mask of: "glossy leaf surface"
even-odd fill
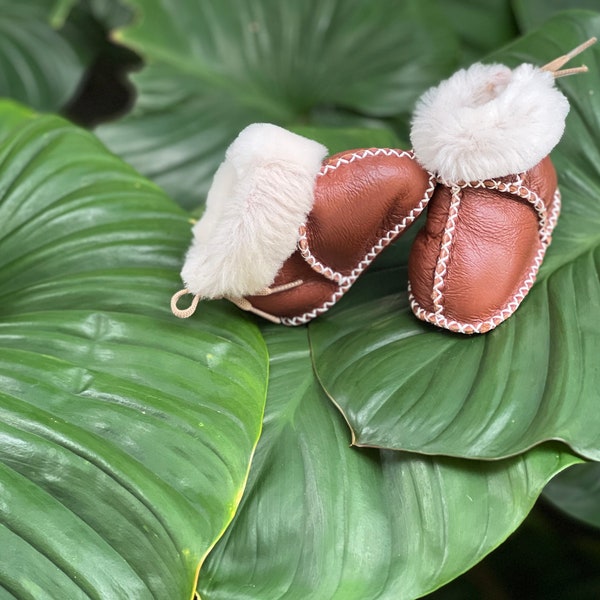
[[[51,3],[38,0],[0,0],[0,96],[13,98],[39,110],[57,111],[73,93],[81,78],[85,64],[83,59],[67,36],[52,28],[49,22]]]
[[[0,333],[0,587],[18,598],[190,598],[199,564],[233,516],[245,484],[249,461],[260,431],[266,384],[266,351],[259,331],[238,313],[215,303],[192,322],[180,322],[169,313],[169,297],[178,287],[177,272],[190,233],[187,216],[156,187],[105,150],[93,136],[54,117],[37,117],[9,103],[0,103]]]
[[[598,11],[600,8],[596,0],[566,0],[512,0],[515,16],[522,30],[530,30],[540,26],[546,21],[560,12],[575,9],[593,10]]]
[[[274,600],[374,600],[415,598],[435,589],[471,566],[505,539],[524,518],[549,477],[577,459],[562,450],[560,445],[545,445],[519,457],[494,463],[442,458],[429,458],[413,454],[348,447],[347,430],[338,412],[329,404],[312,372],[305,330],[270,328],[265,333],[271,359],[271,370],[264,429],[251,470],[247,493],[232,526],[209,557],[199,589],[203,600],[222,600],[268,598]]]
[[[544,490],[544,498],[572,517],[596,528],[600,528],[600,465],[595,463],[581,465],[567,470],[552,480]]]
[[[479,60],[491,51],[507,43],[516,36],[517,30],[511,0],[445,0],[438,5],[453,30],[459,32],[463,53],[461,57],[461,64],[467,65],[474,61]]]

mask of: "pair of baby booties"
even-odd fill
[[[209,190],[205,213],[193,228],[193,238],[181,273],[185,288],[173,295],[171,307],[175,316],[188,317],[194,312],[200,299],[227,298],[243,309],[284,325],[302,325],[332,308],[383,249],[401,235],[428,206],[426,222],[413,243],[408,264],[410,305],[417,318],[452,331],[468,334],[488,332],[514,313],[533,285],[561,210],[555,170],[548,155],[561,138],[569,106],[566,98],[555,86],[556,77],[584,71],[585,67],[560,70],[567,61],[593,43],[593,39],[541,68],[526,63],[512,69],[500,64],[477,64],[462,70],[425,93],[416,104],[411,131],[412,151],[387,148],[356,149],[330,156],[323,145],[270,124],[253,124],[244,129],[230,146]],[[190,292],[194,297],[188,310],[178,308],[179,299]]]

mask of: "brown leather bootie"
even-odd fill
[[[586,67],[559,70],[567,61],[593,43],[593,39],[542,68],[524,64],[512,70],[502,65],[475,65],[458,73],[423,95],[416,108],[412,126],[411,139],[417,160],[437,177],[438,186],[429,205],[426,224],[416,237],[409,259],[409,287],[411,307],[417,317],[443,328],[466,334],[483,333],[497,326],[516,310],[534,283],[560,212],[560,198],[555,171],[548,155],[561,138],[569,108],[567,100],[554,84],[554,78],[583,71]]]
[[[441,327],[461,333],[484,333],[498,325],[515,311],[533,284],[547,248],[560,211],[560,197],[556,185],[556,176],[551,160],[547,157],[531,169],[520,175],[438,187],[429,206],[427,222],[415,239],[409,259],[409,288],[411,307],[416,316]]]
[[[337,154],[321,162],[326,149],[319,144],[269,124],[255,124],[244,130],[228,150],[225,161],[217,172],[208,196],[206,213],[194,227],[194,238],[182,270],[185,288],[173,296],[171,306],[175,316],[188,317],[193,313],[200,299],[225,298],[242,308],[272,321],[290,325],[304,324],[326,311],[340,299],[381,251],[405,231],[425,208],[435,188],[435,179],[417,163],[412,152],[393,149],[358,149]],[[177,308],[179,298],[188,293],[195,295],[189,309]]]
[[[295,281],[302,281],[301,285],[273,294],[248,297],[248,301],[256,308],[272,315],[286,325],[301,325],[330,309],[349,289],[380,252],[406,230],[425,208],[434,190],[434,179],[417,164],[412,153],[400,150],[371,148],[354,150],[337,154],[324,161],[316,180],[314,205],[305,222],[299,229],[298,249],[284,264],[273,282],[274,288]]]

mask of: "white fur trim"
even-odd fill
[[[286,259],[294,252],[298,238],[298,228],[304,222],[314,203],[314,183],[328,149],[318,143],[271,124],[256,123],[245,128],[227,150],[225,160],[217,171],[208,194],[205,213],[193,228],[193,240],[181,272],[185,286],[192,293],[207,298],[227,296],[239,297],[254,294],[270,285]]]
[[[523,64],[512,70],[500,64],[485,65],[477,63],[467,69],[460,70],[451,77],[425,92],[418,102],[414,113],[410,137],[417,160],[427,169],[435,173],[446,182],[471,181],[502,177],[528,170],[549,154],[560,139],[564,130],[564,123],[569,107],[567,99],[555,86],[552,74],[529,64]]]

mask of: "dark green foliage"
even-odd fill
[[[279,0],[0,0],[0,96],[0,165],[0,598],[190,599],[196,586],[204,600],[403,600],[431,594],[431,599],[596,598],[599,580],[597,460],[600,456],[599,282],[600,232],[600,49],[592,48],[582,58],[591,72],[559,83],[572,104],[564,138],[554,152],[564,209],[537,284],[516,314],[488,335],[469,337],[445,333],[415,320],[407,307],[406,260],[414,230],[386,251],[335,308],[306,327],[291,329],[267,325],[222,301],[202,303],[194,318],[180,322],[169,312],[169,298],[180,285],[178,274],[190,236],[190,214],[200,214],[211,178],[228,144],[247,123],[268,120],[325,143],[332,153],[353,147],[406,146],[411,109],[418,95],[458,67],[486,57],[512,65],[525,61],[542,65],[600,31],[600,13],[577,10],[554,16],[561,8],[590,8],[590,3],[450,0],[301,0],[286,3]]]

